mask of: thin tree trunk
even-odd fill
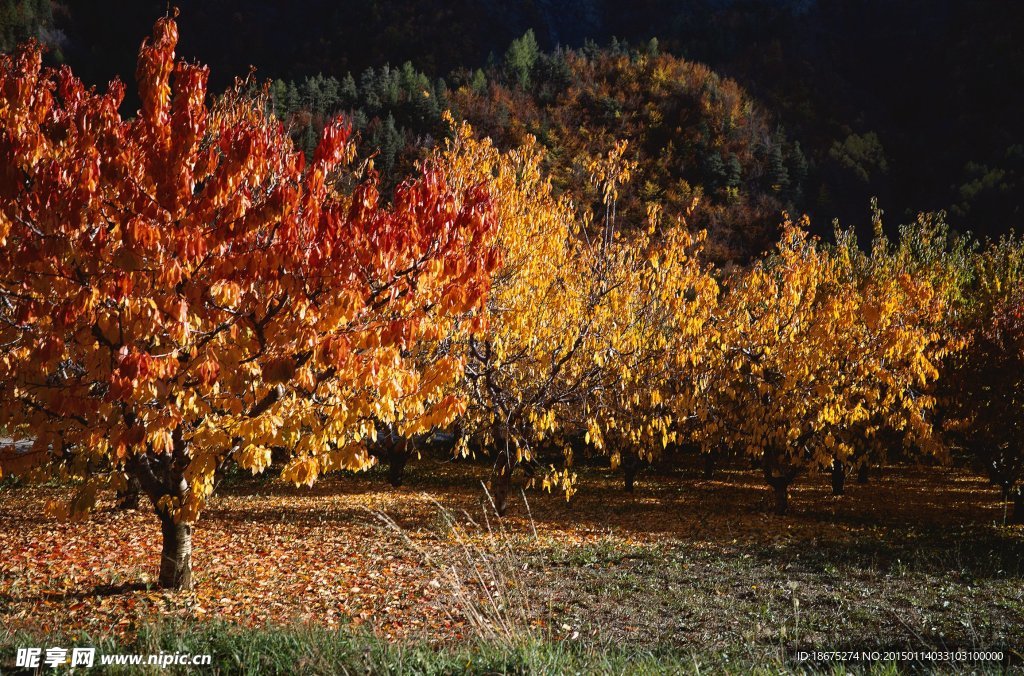
[[[800,470],[786,463],[780,463],[779,458],[785,455],[781,453],[774,452],[770,449],[762,458],[762,467],[766,481],[773,490],[775,499],[774,512],[778,515],[785,515],[788,510],[788,487],[798,474]]]
[[[844,490],[846,474],[846,468],[843,462],[837,458],[833,460],[831,471],[831,479],[833,495],[838,496],[844,495]]]
[[[390,484],[394,487],[402,486],[404,470],[411,454],[409,449],[410,443],[408,440],[402,440],[393,446],[389,454],[389,459],[388,476]]]
[[[867,484],[869,477],[869,469],[868,464],[865,462],[860,465],[858,470],[857,481],[858,484]]]
[[[641,461],[635,456],[629,453],[623,460],[623,468],[625,477],[624,486],[625,490],[631,493],[634,491],[635,479],[641,468]]]
[[[175,522],[173,518],[168,515],[160,515],[163,540],[159,578],[160,588],[180,590],[187,590],[192,588],[192,524],[184,522]]]
[[[129,473],[125,489],[117,491],[116,500],[116,509],[121,510],[135,510],[139,508],[142,489],[140,482],[136,476]]]
[[[511,456],[510,441],[504,430],[496,422],[492,428],[492,437],[496,453],[495,462],[492,472],[490,491],[494,507],[498,515],[502,516],[506,513],[511,485],[512,475],[516,464]]]
[[[712,480],[714,476],[716,461],[716,453],[710,452],[704,455],[703,480]]]
[[[775,514],[781,516],[786,514],[788,510],[788,489],[789,481],[784,477],[775,477],[771,483],[774,493],[775,502],[774,509]]]
[[[508,505],[508,498],[510,491],[513,468],[506,455],[503,451],[500,455],[505,457],[500,459],[492,474],[491,487],[491,495],[497,514],[501,516],[505,515]]]
[[[785,515],[788,510],[788,487],[795,477],[795,473],[791,471],[786,471],[776,474],[766,468],[765,473],[765,480],[773,490],[774,498],[774,513],[778,515]]]
[[[1024,524],[1024,487],[1019,486],[1012,492],[1013,502],[1013,510],[1009,522],[1015,524]]]

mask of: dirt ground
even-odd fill
[[[724,468],[711,480],[700,479],[696,467],[663,474],[645,471],[632,495],[622,490],[621,477],[607,470],[583,470],[580,491],[568,504],[562,496],[527,490],[528,509],[519,496],[504,521],[485,515],[480,466],[425,460],[410,465],[403,488],[391,488],[380,471],[325,479],[311,489],[289,487],[270,479],[241,477],[225,484],[202,516],[195,537],[195,591],[175,594],[154,589],[160,542],[157,521],[149,512],[114,512],[108,506],[80,523],[60,523],[44,515],[45,501],[67,495],[67,488],[0,486],[0,627],[37,632],[84,630],[92,635],[129,634],[168,615],[193,620],[217,619],[254,626],[294,622],[367,627],[386,638],[459,639],[478,635],[480,617],[511,630],[526,630],[595,644],[624,644],[653,649],[780,656],[797,649],[1024,649],[1024,528],[1004,525],[998,492],[970,472],[942,468],[888,467],[867,485],[848,482],[847,496],[833,498],[826,474],[803,476],[792,490],[789,516],[770,515],[770,500],[757,472]],[[395,520],[400,532],[382,522],[381,513]]]

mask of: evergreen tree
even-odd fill
[[[784,158],[781,145],[773,142],[768,149],[768,177],[771,190],[784,195],[788,190],[790,183],[790,177]]]
[[[345,108],[350,108],[355,105],[359,95],[358,88],[354,78],[351,73],[347,73],[341,81],[339,90],[340,104]]]
[[[789,174],[792,181],[792,191],[795,199],[801,194],[808,175],[809,167],[808,162],[803,152],[799,142],[795,141],[790,148],[788,156]]]
[[[707,154],[705,160],[705,170],[707,174],[707,180],[712,187],[716,188],[726,184],[726,166],[722,159],[721,155],[718,151],[714,151]]]
[[[533,30],[531,28],[520,38],[511,43],[505,55],[505,73],[509,81],[524,89],[530,87],[531,74],[540,52]]]
[[[726,185],[730,188],[739,188],[742,181],[742,166],[738,157],[734,154],[730,154],[727,164],[726,171]]]
[[[487,80],[483,70],[478,68],[473,74],[470,86],[474,93],[483,95],[486,92]]]

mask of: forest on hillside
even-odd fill
[[[868,200],[874,195],[896,220],[910,221],[920,212],[946,210],[953,227],[987,237],[1021,227],[1023,154],[1019,120],[1024,106],[1024,49],[1012,36],[1024,31],[1024,14],[1012,1],[839,0],[699,0],[683,3],[654,0],[626,4],[597,0],[562,2],[493,1],[432,3],[343,1],[302,3],[181,0],[184,51],[213,66],[214,88],[224,88],[254,65],[257,77],[300,84],[318,76],[362,83],[386,67],[395,72],[411,68],[434,84],[465,85],[479,69],[503,86],[522,84],[502,82],[511,45],[530,30],[541,54],[554,57],[561,50],[581,50],[590,55],[650,49],[708,67],[725,81],[732,79],[757,106],[769,139],[757,141],[769,147],[784,135],[808,161],[807,176],[796,176],[784,205],[822,225],[819,233],[829,235],[834,217],[870,235]],[[9,48],[18,37],[37,36],[55,46],[52,57],[65,60],[89,83],[102,85],[115,76],[132,81],[136,42],[167,4],[156,0],[128,3],[112,0],[83,3],[49,0],[4,0],[0,9],[0,47]],[[438,130],[432,121],[423,126],[371,98],[351,110],[374,124],[373,142],[392,146],[399,134],[430,142]],[[776,208],[779,197],[751,190],[742,202],[765,202],[752,210]],[[705,158],[704,173],[717,171],[717,158]],[[711,195],[718,187],[685,177]],[[513,116],[534,114],[528,108],[510,110]]]

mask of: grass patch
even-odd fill
[[[819,665],[802,666],[783,658],[767,659],[745,655],[742,645],[720,654],[700,654],[669,648],[632,650],[618,646],[595,647],[571,640],[524,640],[513,645],[480,641],[443,646],[422,641],[387,642],[367,631],[344,628],[331,630],[307,625],[244,628],[220,622],[190,623],[168,622],[142,627],[134,641],[127,641],[80,633],[41,637],[21,632],[9,637],[10,641],[0,652],[0,665],[6,674],[14,662],[15,646],[56,645],[97,648],[96,664],[105,674],[194,673],[195,666],[100,666],[101,656],[119,654],[167,654],[212,655],[212,664],[207,670],[222,674],[335,674],[356,673],[379,674],[688,674],[713,673],[736,674],[777,674],[783,672],[893,674],[903,671],[896,663],[877,663],[850,670]],[[1000,673],[1001,669],[995,664],[990,673]]]

